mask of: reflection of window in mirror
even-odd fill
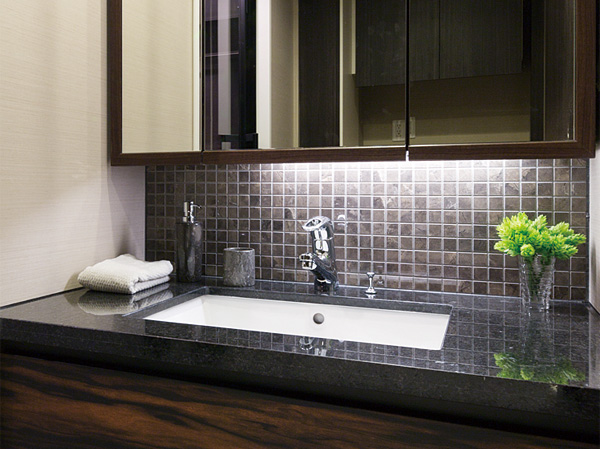
[[[122,0],[123,14],[123,69],[122,78],[123,112],[122,119],[123,153],[144,153],[200,150],[201,125],[200,110],[201,89],[200,68],[200,48],[201,0]]]

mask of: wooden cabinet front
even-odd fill
[[[523,0],[497,0],[489,2],[474,0],[420,0],[410,2],[409,50],[410,64],[410,80],[414,81],[510,74],[522,72],[523,52]],[[370,86],[404,84],[406,76],[406,0],[382,0],[378,1],[356,0],[356,46],[357,86]]]
[[[170,379],[21,356],[4,354],[1,365],[1,423],[0,445],[3,449],[20,448],[132,448],[259,449],[263,448],[416,449],[430,448],[523,449],[561,448],[566,449],[592,449],[595,445],[501,431],[347,407],[337,406]]]
[[[444,0],[439,2],[440,14],[440,79],[510,74],[521,72],[523,51],[523,0],[495,0],[491,1],[469,0]]]

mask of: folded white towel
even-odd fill
[[[89,267],[82,271],[78,277],[78,282],[85,287],[94,290],[109,292],[131,294],[169,281],[168,275],[173,271],[173,267],[170,262],[165,260],[154,262],[148,262],[140,260],[129,254],[125,254],[112,259],[106,260]]]

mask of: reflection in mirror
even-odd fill
[[[201,134],[200,115],[201,84],[200,73],[200,23],[201,13],[200,0],[173,1],[169,0],[122,0],[122,109],[122,153],[143,153],[177,151],[199,151]]]
[[[344,89],[344,82],[354,85],[352,76],[353,48],[353,2],[346,2],[341,10],[339,0],[260,0],[205,0],[205,70],[206,84],[205,149],[280,148],[358,145],[357,90],[353,87]]]
[[[205,111],[204,115],[205,145],[206,149],[232,149],[257,148],[256,119],[256,4],[256,0],[204,0],[204,39]]]
[[[432,144],[552,141],[574,140],[574,19],[575,3],[558,0],[502,0],[491,2],[481,2],[474,0],[411,0],[410,53],[420,55],[435,55],[411,66],[411,81],[410,85],[411,145]],[[421,33],[433,19],[436,23],[434,40],[431,33]],[[424,65],[430,69],[423,71]]]
[[[223,3],[212,0],[219,8],[206,20],[218,27],[205,37],[212,52],[231,61],[228,70],[205,59],[209,104],[213,114],[207,113],[207,149],[386,146],[404,146],[408,127],[410,145],[574,140],[574,19],[575,3],[558,0],[496,0],[492,2],[468,0],[406,0],[232,0]],[[233,58],[244,45],[256,59],[240,64]],[[407,48],[409,57],[409,127],[406,126],[406,64]],[[410,18],[408,44],[406,21],[407,5]],[[246,104],[235,104],[235,97],[246,99]],[[244,115],[256,121],[241,122]],[[246,96],[239,95],[244,84]]]
[[[207,100],[210,110],[205,113],[206,149],[325,147],[372,145],[381,143],[368,137],[379,124],[371,125],[373,104],[365,106],[366,116],[362,119],[359,101],[360,88],[356,70],[369,71],[371,49],[358,45],[357,27],[362,24],[361,33],[368,34],[367,24],[361,21],[356,11],[366,13],[371,8],[366,1],[344,0],[263,0],[255,2],[238,0],[218,3],[220,7],[209,7],[206,2],[206,48],[214,48],[220,58],[228,58],[231,66],[211,63],[212,54],[205,56],[205,75],[207,83]],[[404,31],[396,30],[390,44],[396,51],[395,62],[404,68]],[[398,114],[386,118],[385,130],[390,145],[403,145],[401,137],[391,140],[393,120],[400,122],[404,119],[403,106]],[[236,57],[238,49],[248,45],[255,38],[255,60],[238,63]],[[399,83],[391,87],[394,95],[403,104],[404,85]],[[247,95],[236,106],[232,99],[245,82]],[[255,123],[242,122],[243,115],[253,118],[250,109],[255,112]],[[239,16],[245,16],[246,26],[235,26]],[[251,98],[249,87],[255,82],[255,98]],[[375,105],[376,113],[387,114]],[[247,33],[250,29],[257,31],[253,37]],[[398,22],[404,23],[403,10]],[[246,12],[243,7],[234,6],[245,3]],[[227,109],[231,114],[223,113],[222,108]],[[249,70],[255,62],[255,71]],[[252,75],[256,76],[255,80],[247,78]],[[229,92],[222,88],[229,85]],[[235,146],[236,139],[241,145]],[[255,11],[250,5],[255,4]]]

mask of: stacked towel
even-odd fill
[[[169,275],[173,270],[172,264],[166,260],[154,262],[148,262],[140,260],[129,254],[125,254],[113,259],[109,259],[87,268],[78,275],[78,282],[85,287],[94,290],[117,293],[132,294],[169,281]]]

